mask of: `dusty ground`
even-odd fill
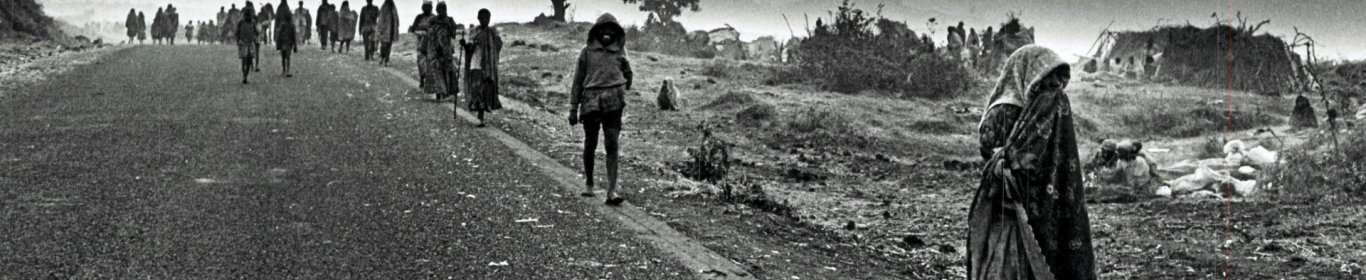
[[[625,186],[633,190],[632,197],[694,237],[710,242],[713,249],[759,269],[759,275],[780,280],[789,276],[824,278],[897,277],[914,279],[962,277],[966,208],[977,179],[975,171],[942,168],[947,160],[976,161],[975,125],[980,112],[981,95],[944,100],[895,100],[872,94],[857,96],[836,94],[801,85],[766,85],[764,76],[771,65],[732,63],[724,75],[712,75],[709,61],[635,52],[631,58],[638,77],[627,114]],[[1101,276],[1108,279],[1200,278],[1222,275],[1225,253],[1231,255],[1229,269],[1234,277],[1264,278],[1300,274],[1306,279],[1355,277],[1362,274],[1356,222],[1360,205],[1284,204],[1261,198],[1233,200],[1164,199],[1128,204],[1094,204],[1091,209]],[[1201,154],[1201,145],[1212,137],[1259,140],[1267,136],[1253,136],[1250,130],[1270,126],[1282,132],[1290,101],[1286,98],[1163,85],[1075,82],[1070,88],[1082,128],[1084,157],[1103,138],[1132,138],[1148,141],[1146,147],[1170,150],[1155,156],[1164,164]],[[502,26],[507,42],[522,41],[532,46],[507,46],[504,59],[506,97],[519,101],[500,117],[501,125],[569,165],[578,165],[579,130],[566,124],[568,76],[582,39],[573,27]],[[719,138],[731,144],[735,170],[726,184],[761,187],[771,200],[794,209],[726,205],[714,195],[722,187],[686,179],[677,171],[690,159],[687,149],[701,143],[700,123],[712,125]],[[681,112],[661,112],[653,108],[655,93],[664,78],[673,78],[683,90]],[[741,111],[765,104],[774,106],[772,115]],[[842,255],[834,259],[812,252],[812,246]],[[1224,212],[1232,211],[1231,233],[1225,234]],[[1236,122],[1229,132],[1225,112],[1231,109]],[[754,229],[750,235],[726,234],[745,227]],[[1222,248],[1226,234],[1234,241]]]

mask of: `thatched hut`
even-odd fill
[[[1095,62],[1089,62],[1085,69],[1095,71],[1107,71],[1127,74],[1144,73],[1145,78],[1174,82],[1185,85],[1216,88],[1225,88],[1229,86],[1229,70],[1232,69],[1232,85],[1233,89],[1262,93],[1279,93],[1297,89],[1303,78],[1296,74],[1302,69],[1299,56],[1290,50],[1287,43],[1281,38],[1265,34],[1256,35],[1251,31],[1226,25],[1203,28],[1188,26],[1164,26],[1145,31],[1108,32],[1093,56]]]

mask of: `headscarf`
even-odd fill
[[[1023,107],[1028,103],[1030,90],[1040,81],[1056,70],[1070,71],[1070,66],[1051,50],[1041,46],[1033,45],[1027,45],[1015,51],[1001,68],[1001,75],[987,103],[986,111],[1000,105],[1013,105],[1019,107]]]
[[[988,160],[969,212],[968,279],[1096,279],[1094,256],[1075,131],[1070,103],[1064,91],[1065,83],[1054,89],[1030,91],[1053,72],[1071,70],[1050,50],[1036,46],[1025,46],[1013,53],[1005,64],[1000,84],[991,104],[1007,104],[996,102],[1004,96],[1014,97],[1022,109],[1002,149]]]

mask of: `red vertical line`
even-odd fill
[[[1227,73],[1227,80],[1226,103],[1227,109],[1225,137],[1225,141],[1232,141],[1233,131],[1233,108],[1234,74],[1233,70],[1234,64],[1234,32],[1238,32],[1232,25],[1231,19],[1226,31],[1228,34]],[[1231,239],[1231,186],[1227,183],[1220,183],[1224,188],[1224,201],[1225,211],[1224,215],[1225,231],[1224,239],[1220,245],[1224,253],[1224,279],[1227,280],[1231,278],[1231,265],[1232,247],[1228,246]],[[1228,6],[1227,14],[1233,15],[1233,0],[1227,0]]]

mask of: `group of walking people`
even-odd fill
[[[1071,76],[1070,65],[1050,49],[1029,44],[1014,51],[999,68],[1001,73],[979,125],[981,155],[986,163],[968,214],[967,267],[968,279],[1095,279],[1094,257],[1075,128],[1066,89]],[[620,142],[627,92],[633,87],[634,75],[625,51],[626,32],[611,14],[603,14],[593,25],[577,60],[570,93],[569,124],[583,126],[585,136],[582,156],[586,197],[597,197],[594,173],[596,151],[600,134],[606,151],[606,205],[620,205],[626,200],[617,191]],[[417,55],[421,89],[438,100],[455,101],[465,78],[468,111],[477,113],[483,128],[484,113],[500,109],[498,63],[503,42],[497,30],[489,26],[492,15],[487,9],[478,10],[478,24],[467,31],[449,16],[446,4],[426,1],[408,31],[418,37]],[[391,0],[376,8],[368,0],[357,21],[365,43],[367,61],[378,48],[380,64],[387,65],[392,45],[398,38],[397,9]],[[289,58],[308,37],[307,9],[290,10],[285,0],[273,12],[273,39],[281,55],[284,76],[291,77]],[[252,70],[259,71],[260,34],[265,31],[251,1],[241,11],[221,18],[219,22],[237,22],[233,30],[242,63],[243,84]],[[335,13],[325,0],[319,9],[317,28],[323,50],[344,51],[349,43],[345,28],[337,28],[352,21],[347,1]]]
[[[144,13],[131,9],[125,19],[126,36],[129,38],[127,42],[131,44],[135,42],[140,43],[144,43],[148,36],[149,31],[154,44],[175,44],[175,38],[180,27],[179,13],[173,5],[168,4],[166,8],[159,8],[155,14],[150,26],[149,26]]]

